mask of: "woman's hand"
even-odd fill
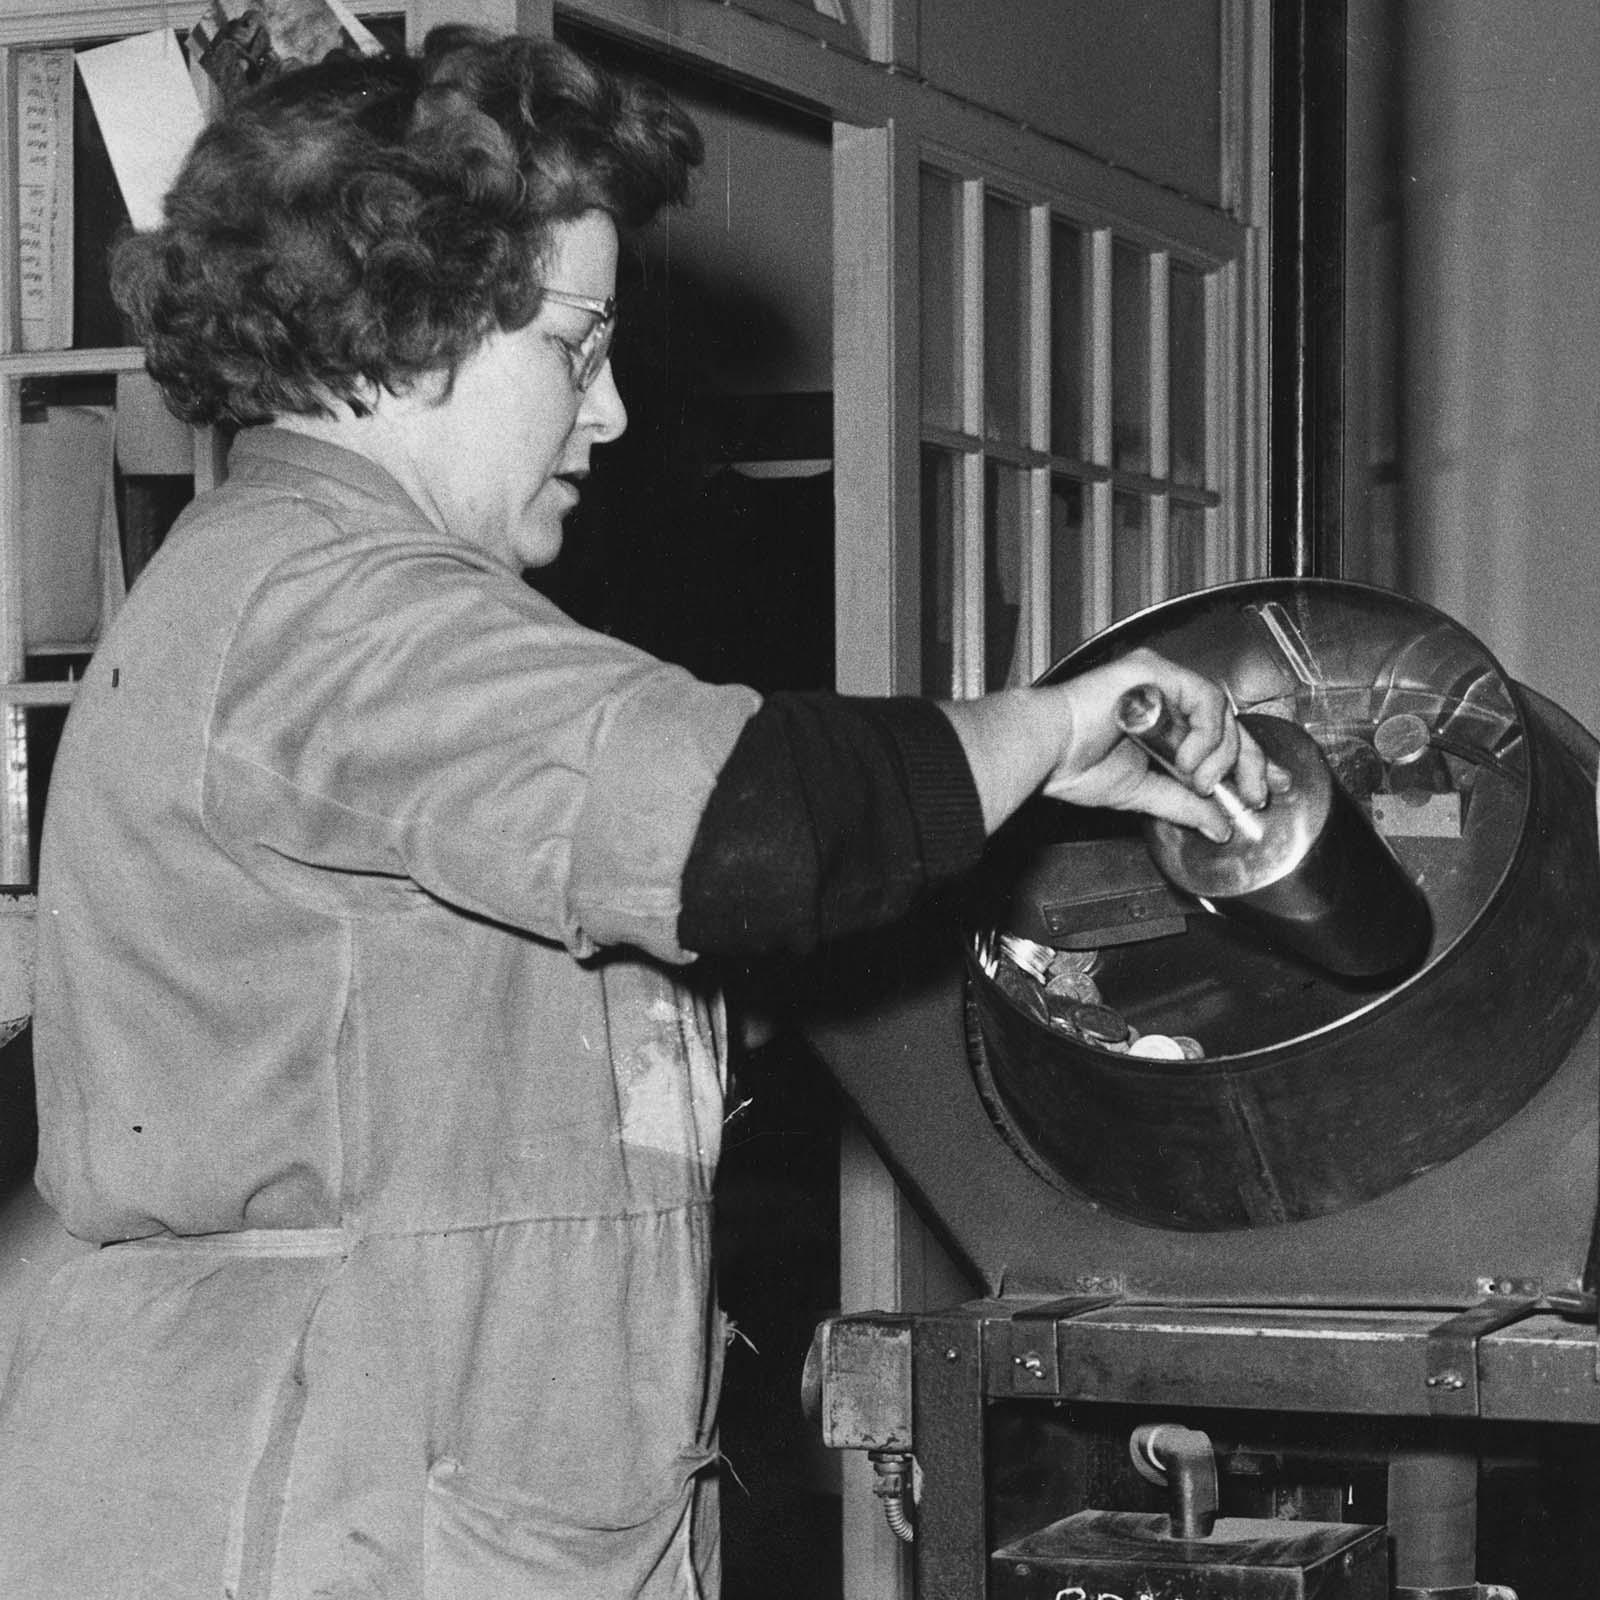
[[[1229,779],[1248,806],[1264,806],[1270,789],[1288,788],[1288,776],[1267,763],[1260,749],[1239,726],[1224,691],[1214,681],[1143,648],[1054,686],[1006,691],[944,706],[965,747],[991,831],[1035,791],[1082,806],[1140,811],[1197,829],[1219,843],[1228,838],[1232,827],[1218,806],[1205,798],[1220,780]],[[1147,683],[1156,686],[1190,727],[1177,751],[1177,765],[1193,788],[1152,767],[1144,752],[1122,733],[1116,718],[1118,702],[1128,689]]]
[[[1074,804],[1144,812],[1196,829],[1219,843],[1228,839],[1232,827],[1218,805],[1204,798],[1223,780],[1230,781],[1245,804],[1259,810],[1268,800],[1269,788],[1287,787],[1287,775],[1270,766],[1259,748],[1238,723],[1225,693],[1215,682],[1143,648],[1038,694],[1054,696],[1065,727],[1056,764],[1041,786],[1048,795]],[[1124,692],[1143,683],[1156,686],[1189,728],[1176,751],[1176,765],[1188,780],[1187,786],[1153,765],[1139,747],[1121,733],[1116,711]]]

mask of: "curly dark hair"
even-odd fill
[[[654,84],[610,74],[558,43],[449,24],[429,31],[419,55],[329,60],[276,78],[238,99],[202,132],[165,201],[162,226],[119,242],[112,255],[113,289],[171,409],[191,424],[252,425],[285,414],[327,414],[331,399],[355,404],[371,383],[403,394],[429,373],[450,375],[492,330],[521,328],[538,313],[552,227],[599,209],[625,228],[640,226],[664,206],[682,204],[703,147],[693,123]]]

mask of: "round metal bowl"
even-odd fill
[[[1055,1183],[1153,1227],[1208,1230],[1255,1227],[1331,1213],[1385,1193],[1469,1148],[1525,1105],[1563,1062],[1600,1001],[1600,852],[1595,841],[1595,741],[1559,708],[1515,683],[1474,636],[1431,607],[1387,592],[1332,580],[1272,579],[1225,586],[1163,604],[1113,626],[1058,663],[1041,681],[1054,682],[1144,645],[1222,681],[1241,710],[1292,718],[1317,739],[1342,785],[1369,812],[1430,904],[1434,937],[1422,967],[1401,983],[1377,988],[1340,980],[1158,886],[1141,900],[1137,884],[1100,883],[1100,902],[1040,933],[1037,889],[1041,859],[1064,854],[1133,869],[1139,825],[1124,816],[1033,801],[992,841],[968,938],[970,1045],[978,1086],[996,1122],[1034,1167]],[[1142,1059],[1080,1037],[1045,1019],[1000,939],[1020,930],[1035,943],[1098,948],[1094,983],[1136,1034],[1190,1037],[1205,1050],[1202,1059]]]

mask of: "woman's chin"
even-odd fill
[[[560,555],[564,541],[563,519],[566,512],[554,514],[542,506],[513,532],[512,543],[513,553],[519,565],[525,570],[535,570],[552,565]]]

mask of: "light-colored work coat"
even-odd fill
[[[573,623],[504,568],[432,528],[388,477],[360,458],[279,429],[242,435],[225,485],[190,512],[138,583],[85,678],[57,760],[41,874],[36,1050],[42,1130],[39,1184],[72,1233],[106,1246],[61,1271],[25,1328],[0,1407],[0,1594],[37,1600],[529,1600],[691,1597],[714,1591],[713,1421],[722,1338],[709,1275],[710,1198],[722,1113],[723,1029],[675,940],[680,874],[708,793],[756,697],[706,685]]]

